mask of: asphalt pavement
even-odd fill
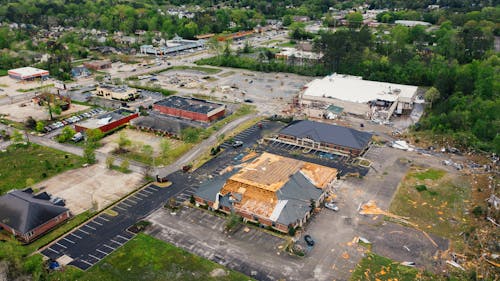
[[[172,197],[184,202],[198,187],[202,179],[206,179],[208,174],[212,174],[223,166],[240,161],[245,148],[253,145],[259,139],[267,126],[279,128],[278,124],[264,121],[264,130],[253,126],[234,137],[244,142],[244,147],[235,148],[228,146],[223,152],[192,173],[184,173],[179,170],[168,175],[168,180],[172,182],[171,186],[162,188],[151,184],[132,194],[114,205],[111,209],[119,214],[114,217],[102,212],[76,229],[53,242],[40,252],[51,259],[56,259],[64,255],[71,257],[73,261],[68,263],[81,269],[86,270],[124,244],[135,235],[126,230],[131,226],[162,206]]]

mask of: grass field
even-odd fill
[[[27,179],[32,179],[31,183],[35,183],[65,171],[81,166],[85,162],[83,158],[78,156],[35,144],[31,144],[26,146],[20,145],[16,146],[12,145],[8,147],[6,152],[0,152],[0,195],[11,189],[19,189],[27,186]]]
[[[68,268],[62,272],[56,272],[51,276],[50,280],[105,280],[110,281],[115,280],[119,281],[158,280],[181,281],[211,280],[224,281],[252,280],[240,273],[229,270],[215,263],[187,252],[172,245],[143,234],[140,234],[122,247],[101,261],[86,272],[79,271],[73,268]],[[211,276],[215,269],[222,269],[225,276]]]
[[[0,76],[6,76],[8,73],[8,71],[4,69],[0,69]]]
[[[389,208],[390,212],[403,216],[409,217],[409,221],[417,224],[421,229],[440,236],[449,238],[453,241],[460,241],[458,234],[465,230],[467,226],[467,218],[464,211],[470,196],[470,187],[465,179],[458,178],[454,175],[448,175],[445,171],[432,169],[425,169],[417,167],[413,167],[409,172],[401,183]]]
[[[427,273],[422,273],[417,269],[410,267],[404,266],[392,260],[369,252],[360,262],[351,276],[351,281],[365,281],[388,280],[397,280],[401,281],[410,280],[416,280],[427,281],[436,280],[436,277]]]

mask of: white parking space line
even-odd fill
[[[121,246],[122,244],[123,246],[123,244],[112,239],[110,239],[110,241],[117,244]]]
[[[124,201],[128,201],[134,204],[137,204],[137,201],[135,201],[129,198],[128,198]]]
[[[153,194],[154,193],[146,189],[145,189],[141,191],[145,192],[149,194]]]
[[[55,243],[55,244],[60,246],[66,249],[67,249],[67,247],[63,245],[58,242]]]
[[[122,204],[128,207],[132,207],[133,206],[122,201],[120,204]]]
[[[93,230],[95,230],[97,229],[87,224],[83,225]]]
[[[101,260],[97,257],[91,254],[89,254],[89,256],[99,261]]]
[[[91,221],[91,222],[96,224],[100,226],[104,225],[103,224],[98,222],[95,220]]]
[[[150,186],[146,189],[151,189],[155,191],[156,191],[160,190],[154,187]]]
[[[59,254],[59,252],[49,247],[48,249],[47,247],[47,249],[52,251],[58,254]]]
[[[73,233],[71,233],[71,235],[79,239],[81,239],[83,238]]]
[[[80,228],[79,227],[78,231],[82,232],[88,235],[91,233],[85,231]],[[80,239],[81,239],[81,238],[80,237]]]
[[[80,261],[81,261],[89,265],[90,266],[91,266],[95,265],[85,260],[81,259]]]
[[[101,216],[98,217],[98,218],[103,220],[109,222],[109,219],[107,219]]]
[[[130,239],[127,239],[127,238],[120,235],[117,235],[117,237],[121,238],[127,241]]]
[[[120,210],[126,211],[126,209],[119,206],[115,206],[115,208],[122,209]]]
[[[98,249],[95,250],[103,254],[108,255],[108,253],[100,250]]]
[[[104,244],[103,245],[103,246],[111,249],[111,250],[115,250],[116,249],[108,245]]]
[[[63,240],[67,241],[73,244],[75,244],[75,242],[65,237],[64,236]]]
[[[141,193],[137,193],[137,195],[140,195],[145,198],[149,196]]]
[[[140,200],[142,201],[143,199],[139,197],[135,196],[133,196],[135,199]]]

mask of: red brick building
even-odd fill
[[[225,114],[226,105],[215,103],[200,99],[192,98],[188,98],[177,96],[171,96],[163,100],[157,102],[153,105],[153,109],[163,114],[180,118],[203,122],[210,122],[222,118]]]
[[[99,70],[108,69],[112,67],[112,65],[111,61],[107,60],[99,60],[95,61],[83,62],[84,67],[97,71]]]
[[[122,108],[117,110],[103,114],[91,119],[85,121],[80,124],[75,124],[75,130],[78,132],[82,132],[88,129],[94,129],[98,128],[104,133],[114,129],[122,125],[127,124],[131,120],[135,118],[139,117],[139,113],[135,112]]]
[[[69,210],[64,207],[56,205],[46,198],[34,195],[28,191],[15,190],[0,197],[0,227],[13,235],[23,242],[28,243],[34,240],[46,232],[68,219],[71,215]]]

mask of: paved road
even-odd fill
[[[207,163],[199,169],[192,173],[185,173],[177,171],[167,176],[173,185],[165,188],[161,188],[155,185],[149,185],[119,202],[111,209],[117,212],[117,216],[111,216],[101,213],[70,233],[52,243],[40,252],[51,259],[56,259],[64,255],[70,256],[73,260],[70,264],[85,270],[89,268],[133,237],[132,233],[128,232],[127,228],[159,208],[172,197],[176,198],[186,190],[190,190],[199,186],[200,180],[205,179],[216,170],[220,170],[223,162],[224,166],[233,159],[239,159],[244,147],[235,149],[226,144],[227,149],[218,156]],[[262,131],[254,126],[234,137],[245,142],[245,146],[249,146],[256,142],[261,136]]]
[[[217,139],[220,135],[225,134],[233,130],[241,124],[256,117],[258,115],[251,114],[235,120],[229,123],[222,128],[217,132],[211,135],[211,136],[200,143],[173,163],[163,168],[157,168],[156,172],[160,177],[164,177],[182,168],[182,166],[189,164],[200,156],[207,151],[217,143]]]

